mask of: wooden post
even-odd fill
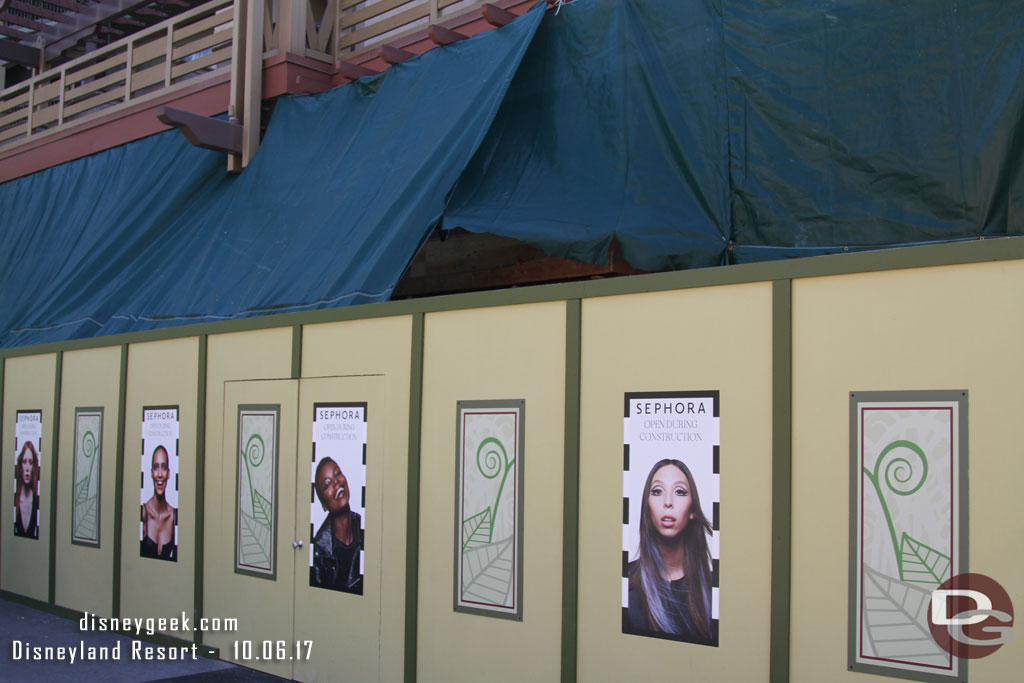
[[[305,57],[306,43],[307,15],[310,11],[309,0],[280,0],[277,29],[279,54],[289,53]]]
[[[263,34],[264,12],[252,11],[246,19],[244,105],[241,119],[243,124],[242,167],[246,167],[258,149],[260,138],[263,67]]]
[[[126,104],[130,101],[131,97],[133,61],[133,53],[134,41],[130,40],[127,45],[125,83],[125,88],[124,103]],[[62,71],[62,93],[63,95],[63,89],[64,71]],[[61,116],[63,111],[61,108]],[[61,101],[64,101],[62,96]]]
[[[35,94],[34,90],[35,84],[35,78],[33,78],[29,81],[28,100],[27,125],[27,136],[30,137],[33,135],[33,113],[35,106],[34,100]]]
[[[61,69],[60,82],[60,93],[58,101],[58,127],[63,125],[64,121],[64,110],[66,99],[66,81],[67,69]]]
[[[230,123],[241,123],[244,107],[245,64],[246,60],[247,8],[251,3],[247,0],[234,0],[234,9],[232,33],[232,47],[231,86],[228,112]],[[238,174],[243,168],[241,154],[229,154],[227,158],[227,171]],[[259,11],[262,15],[262,8],[255,8],[254,11]]]

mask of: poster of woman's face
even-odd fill
[[[718,585],[719,455],[719,397],[717,391],[629,393],[625,394],[623,541],[622,593],[621,597],[623,633],[718,646],[719,589]]]
[[[40,511],[40,474],[42,463],[42,411],[17,411],[15,429],[14,488],[14,536],[35,539],[39,539]]]
[[[365,523],[367,416],[367,403],[316,403],[314,407],[313,438],[313,460],[311,468],[311,484],[313,492],[311,506],[310,586],[357,594],[363,594],[363,547]]]
[[[178,406],[164,407],[147,407],[143,409],[140,502],[140,557],[176,561],[178,544],[177,525],[179,459],[178,453],[179,433]]]

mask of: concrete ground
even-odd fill
[[[29,683],[37,681],[52,683],[91,681],[130,682],[155,681],[169,681],[194,683],[233,682],[278,682],[284,679],[221,661],[200,657],[193,659],[190,653],[181,661],[133,659],[133,638],[107,632],[79,631],[78,622],[5,599],[0,600],[0,683]],[[119,642],[120,659],[103,661],[79,661],[78,654],[82,648],[109,648],[106,652],[113,653]],[[76,650],[75,662],[66,661],[71,657],[65,650],[65,661],[35,659],[35,653],[45,656],[45,651],[37,648],[63,647]],[[160,648],[157,644],[141,641],[141,648]]]

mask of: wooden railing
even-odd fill
[[[215,0],[71,61],[0,93],[0,145],[16,144],[24,139],[103,115],[113,107],[125,106],[164,90],[230,65],[233,11],[233,0]]]
[[[338,57],[343,59],[347,55],[356,55],[384,42],[392,40],[426,26],[480,7],[484,4],[482,0],[430,0],[426,2],[404,2],[397,0],[340,0],[342,7],[339,23]]]
[[[218,74],[231,67],[234,0],[213,0],[208,3],[104,47],[0,92],[0,149],[12,147],[36,137],[112,113],[175,88]],[[261,4],[264,11],[264,56],[287,52],[332,65],[340,61],[355,59],[386,42],[394,41],[436,22],[481,7],[483,0],[241,0]]]

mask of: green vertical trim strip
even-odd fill
[[[129,348],[127,344],[121,344],[121,350],[117,417],[116,450],[115,454],[116,464],[114,491],[114,514],[112,592],[112,604],[111,613],[114,618],[120,617],[121,589],[121,559],[122,555],[123,503],[125,443],[127,381]]]
[[[424,313],[414,313],[412,318],[410,372],[410,382],[408,452],[408,467],[406,541],[405,639],[404,679],[405,683],[415,683],[417,671],[418,621],[418,581],[419,525],[421,422],[423,378]]]
[[[201,335],[198,339],[198,364],[196,412],[196,438],[195,451],[196,455],[195,476],[195,547],[194,584],[194,619],[197,627],[194,631],[193,639],[195,643],[202,643],[203,633],[198,627],[203,615],[204,521],[205,507],[204,503],[205,487],[205,450],[207,366],[208,335]]]
[[[297,379],[301,378],[302,364],[302,350],[303,328],[302,324],[297,324],[292,327],[291,371],[291,379]]]
[[[574,683],[577,679],[578,616],[578,574],[580,411],[581,355],[581,299],[574,299],[566,301],[564,440],[562,586],[561,683]]]
[[[49,526],[48,599],[49,604],[55,604],[56,584],[56,566],[57,526],[55,522],[57,515],[59,456],[60,415],[62,377],[63,351],[57,351],[55,361],[55,376],[53,410],[52,414],[51,459],[49,518]]]
[[[6,357],[0,356],[0,462],[3,461],[2,453],[7,452],[4,447],[3,418],[6,395],[5,388],[5,373]],[[3,494],[4,486],[0,485],[0,505],[6,505]],[[0,544],[0,557],[3,553],[3,548]],[[14,506],[13,498],[14,494],[12,490],[12,497],[11,506]],[[12,442],[11,449],[16,448]],[[0,471],[2,471],[3,467],[0,467]]]
[[[792,279],[773,281],[772,354],[772,535],[771,564],[770,648],[769,680],[773,683],[786,683],[790,677],[791,544],[792,444]]]

